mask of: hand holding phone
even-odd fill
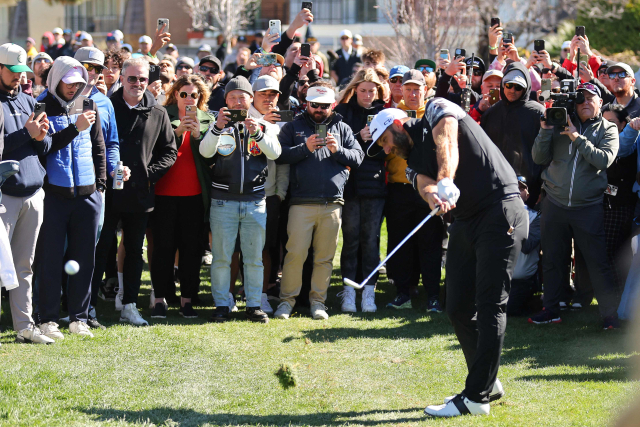
[[[278,34],[278,37],[274,40],[272,41],[276,42],[280,42],[281,40],[281,21],[279,20],[270,20],[269,23],[269,30],[271,35]]]
[[[169,33],[169,19],[165,18],[159,18],[157,24],[157,28],[158,32]],[[164,29],[163,31],[163,27],[164,25]]]
[[[311,57],[311,49],[310,44],[306,43],[302,43],[304,44],[301,44],[300,55],[307,58]]]

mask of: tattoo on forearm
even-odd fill
[[[447,177],[453,179],[458,166],[459,155],[458,152],[458,124],[456,119],[451,118],[444,119],[436,126],[434,136],[436,147],[436,154],[438,165],[438,172],[437,181]]]

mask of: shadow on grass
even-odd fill
[[[86,408],[75,408],[79,411],[83,412],[97,421],[126,420],[130,422],[141,423],[148,421],[160,425],[173,425],[171,421],[183,427],[199,426],[204,424],[221,425],[273,425],[280,426],[284,425],[295,426],[339,426],[353,424],[372,426],[391,423],[398,424],[410,422],[416,422],[424,419],[423,408],[411,408],[395,410],[382,410],[355,412],[323,412],[299,415],[276,414],[272,415],[256,415],[223,413],[207,414],[188,409],[177,409],[164,407],[149,410],[133,411],[110,409]],[[364,417],[373,416],[380,417],[381,414],[384,419],[378,420],[361,419]],[[416,412],[415,416],[407,416],[408,413]]]

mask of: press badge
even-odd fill
[[[605,189],[605,194],[607,194],[611,196],[616,196],[618,191],[618,187],[608,184],[607,187],[606,191]]]

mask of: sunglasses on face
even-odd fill
[[[310,105],[312,108],[317,109],[321,109],[326,110],[330,108],[331,106],[331,104],[322,104],[311,102]]]
[[[400,83],[401,83],[402,79],[402,77],[393,77],[389,79],[389,82],[393,84]]]
[[[191,96],[191,98],[195,100],[199,98],[199,94],[196,92],[189,94],[185,92],[180,92],[179,94],[180,98],[184,99],[188,97],[186,96]]]
[[[419,71],[423,72],[427,72],[430,73],[434,71],[435,70],[431,67],[427,66],[420,66],[419,69]]]
[[[219,71],[217,67],[205,66],[199,66],[199,70],[202,72],[208,72],[212,74],[217,74]]]
[[[43,62],[46,63],[51,63],[51,61],[45,58],[40,58],[34,62],[37,63],[35,64]]]
[[[483,70],[478,69],[474,69],[473,72],[473,76],[477,76],[479,77],[484,75],[485,74],[481,71]]]
[[[128,77],[127,78],[127,82],[131,84],[135,84],[139,81],[142,85],[147,84],[149,79],[146,77],[141,77],[139,78],[135,76],[130,76]]]
[[[183,70],[181,69],[191,70],[192,68],[191,66],[185,65],[179,65],[177,68],[177,70]]]
[[[298,83],[298,85],[302,87],[302,86],[309,85],[309,80],[299,80]]]
[[[507,83],[503,86],[507,89],[514,89],[517,91],[522,91],[525,89],[522,87],[514,83]]]
[[[344,36],[340,38],[342,39],[340,40],[348,40],[351,38]]]
[[[617,77],[621,79],[628,77],[628,75],[626,71],[620,71],[618,72],[612,72],[608,73],[608,77],[613,80],[614,79]]]
[[[94,71],[98,74],[102,74],[104,68],[103,66],[86,63],[83,64],[83,65],[87,71],[91,72],[95,72]]]

